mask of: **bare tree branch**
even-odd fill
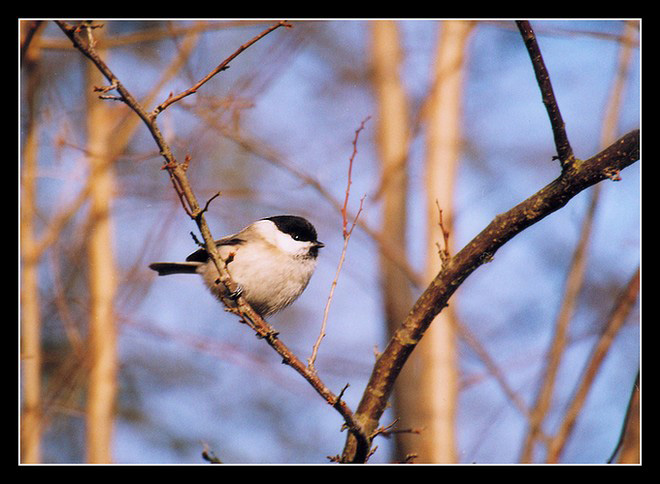
[[[280,21],[262,32],[249,41],[242,45],[232,54],[223,61],[215,68],[193,86],[176,95],[171,94],[165,101],[155,108],[151,114],[152,117],[155,117],[170,105],[192,94],[196,93],[199,88],[213,77],[220,72],[229,68],[229,63],[242,52],[262,38],[271,32],[282,26],[289,28],[292,26],[284,21]]]
[[[385,409],[395,381],[404,364],[421,339],[436,315],[446,306],[450,297],[469,275],[486,262],[491,261],[496,251],[517,234],[564,206],[576,195],[585,189],[605,179],[617,176],[620,171],[639,159],[640,132],[636,128],[599,153],[584,161],[576,162],[562,172],[560,176],[538,192],[503,214],[497,215],[491,223],[459,252],[451,258],[419,298],[376,362],[369,381],[355,415],[362,424],[367,436],[376,429],[380,418]],[[367,456],[349,436],[342,457],[343,462],[363,462]]]
[[[342,215],[342,233],[344,242],[335,276],[332,282],[330,292],[326,304],[322,321],[320,333],[313,347],[312,353],[308,360],[308,367],[313,371],[315,371],[314,365],[320,345],[326,334],[326,329],[330,306],[333,298],[335,289],[337,285],[339,276],[345,260],[349,240],[356,225],[359,217],[362,211],[364,199],[366,195],[361,198],[359,208],[351,225],[350,229],[348,228],[347,207],[350,194],[350,188],[352,184],[352,171],[353,165],[357,151],[357,143],[360,132],[364,129],[366,123],[370,117],[367,117],[362,121],[360,126],[355,132],[353,143],[353,151],[349,161],[346,192],[344,204],[341,211]]]
[[[574,251],[569,270],[566,276],[565,287],[555,326],[553,340],[547,354],[542,382],[529,417],[529,428],[524,442],[520,461],[532,463],[537,441],[549,442],[542,430],[544,420],[551,407],[558,370],[566,350],[568,329],[576,307],[578,297],[582,289],[586,270],[588,250],[597,207],[600,199],[601,186],[597,184],[591,192],[591,198],[582,225],[581,234]],[[631,58],[632,49],[626,41],[636,35],[634,23],[628,22],[624,29],[624,36],[621,41],[620,59],[611,94],[608,98],[608,104],[603,122],[601,147],[605,147],[614,140],[618,127],[618,120],[621,107],[621,98],[627,75],[628,66]]]
[[[550,119],[558,156],[560,163],[563,168],[569,163],[574,162],[574,155],[566,133],[565,126],[554,93],[548,72],[544,62],[533,30],[529,21],[517,21],[516,23],[520,31],[529,54],[534,70],[538,84],[541,90],[542,98]]]

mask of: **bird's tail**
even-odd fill
[[[200,264],[199,262],[157,262],[149,265],[149,268],[157,272],[159,276],[162,276],[174,274],[195,274]]]

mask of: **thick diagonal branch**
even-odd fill
[[[519,233],[564,206],[576,195],[585,189],[607,178],[616,179],[620,171],[639,159],[640,131],[633,130],[596,155],[585,161],[574,163],[556,179],[538,192],[505,213],[496,216],[490,224],[459,252],[448,261],[417,301],[376,362],[355,417],[367,435],[373,434],[384,411],[398,375],[409,356],[418,344],[434,318],[447,304],[449,299],[466,278],[480,266],[491,260],[498,249]],[[368,455],[349,435],[342,456],[342,462],[364,462]]]

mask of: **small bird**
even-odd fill
[[[313,225],[303,217],[291,215],[277,215],[256,221],[235,234],[224,237],[215,242],[220,258],[226,262],[229,274],[239,287],[238,291],[256,312],[264,317],[283,309],[297,299],[307,286],[316,267],[319,250],[325,245],[317,239],[317,233]],[[174,274],[198,274],[202,276],[206,285],[216,297],[227,299],[237,295],[229,293],[223,284],[218,282],[219,275],[214,263],[204,247],[187,256],[186,262],[156,262],[149,265],[151,269],[158,272],[159,276]]]

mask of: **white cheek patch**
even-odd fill
[[[299,241],[294,240],[291,236],[280,231],[272,221],[267,220],[263,220],[256,223],[258,229],[260,233],[266,241],[277,247],[284,252],[293,255],[295,255],[307,252],[310,244],[309,242]]]

